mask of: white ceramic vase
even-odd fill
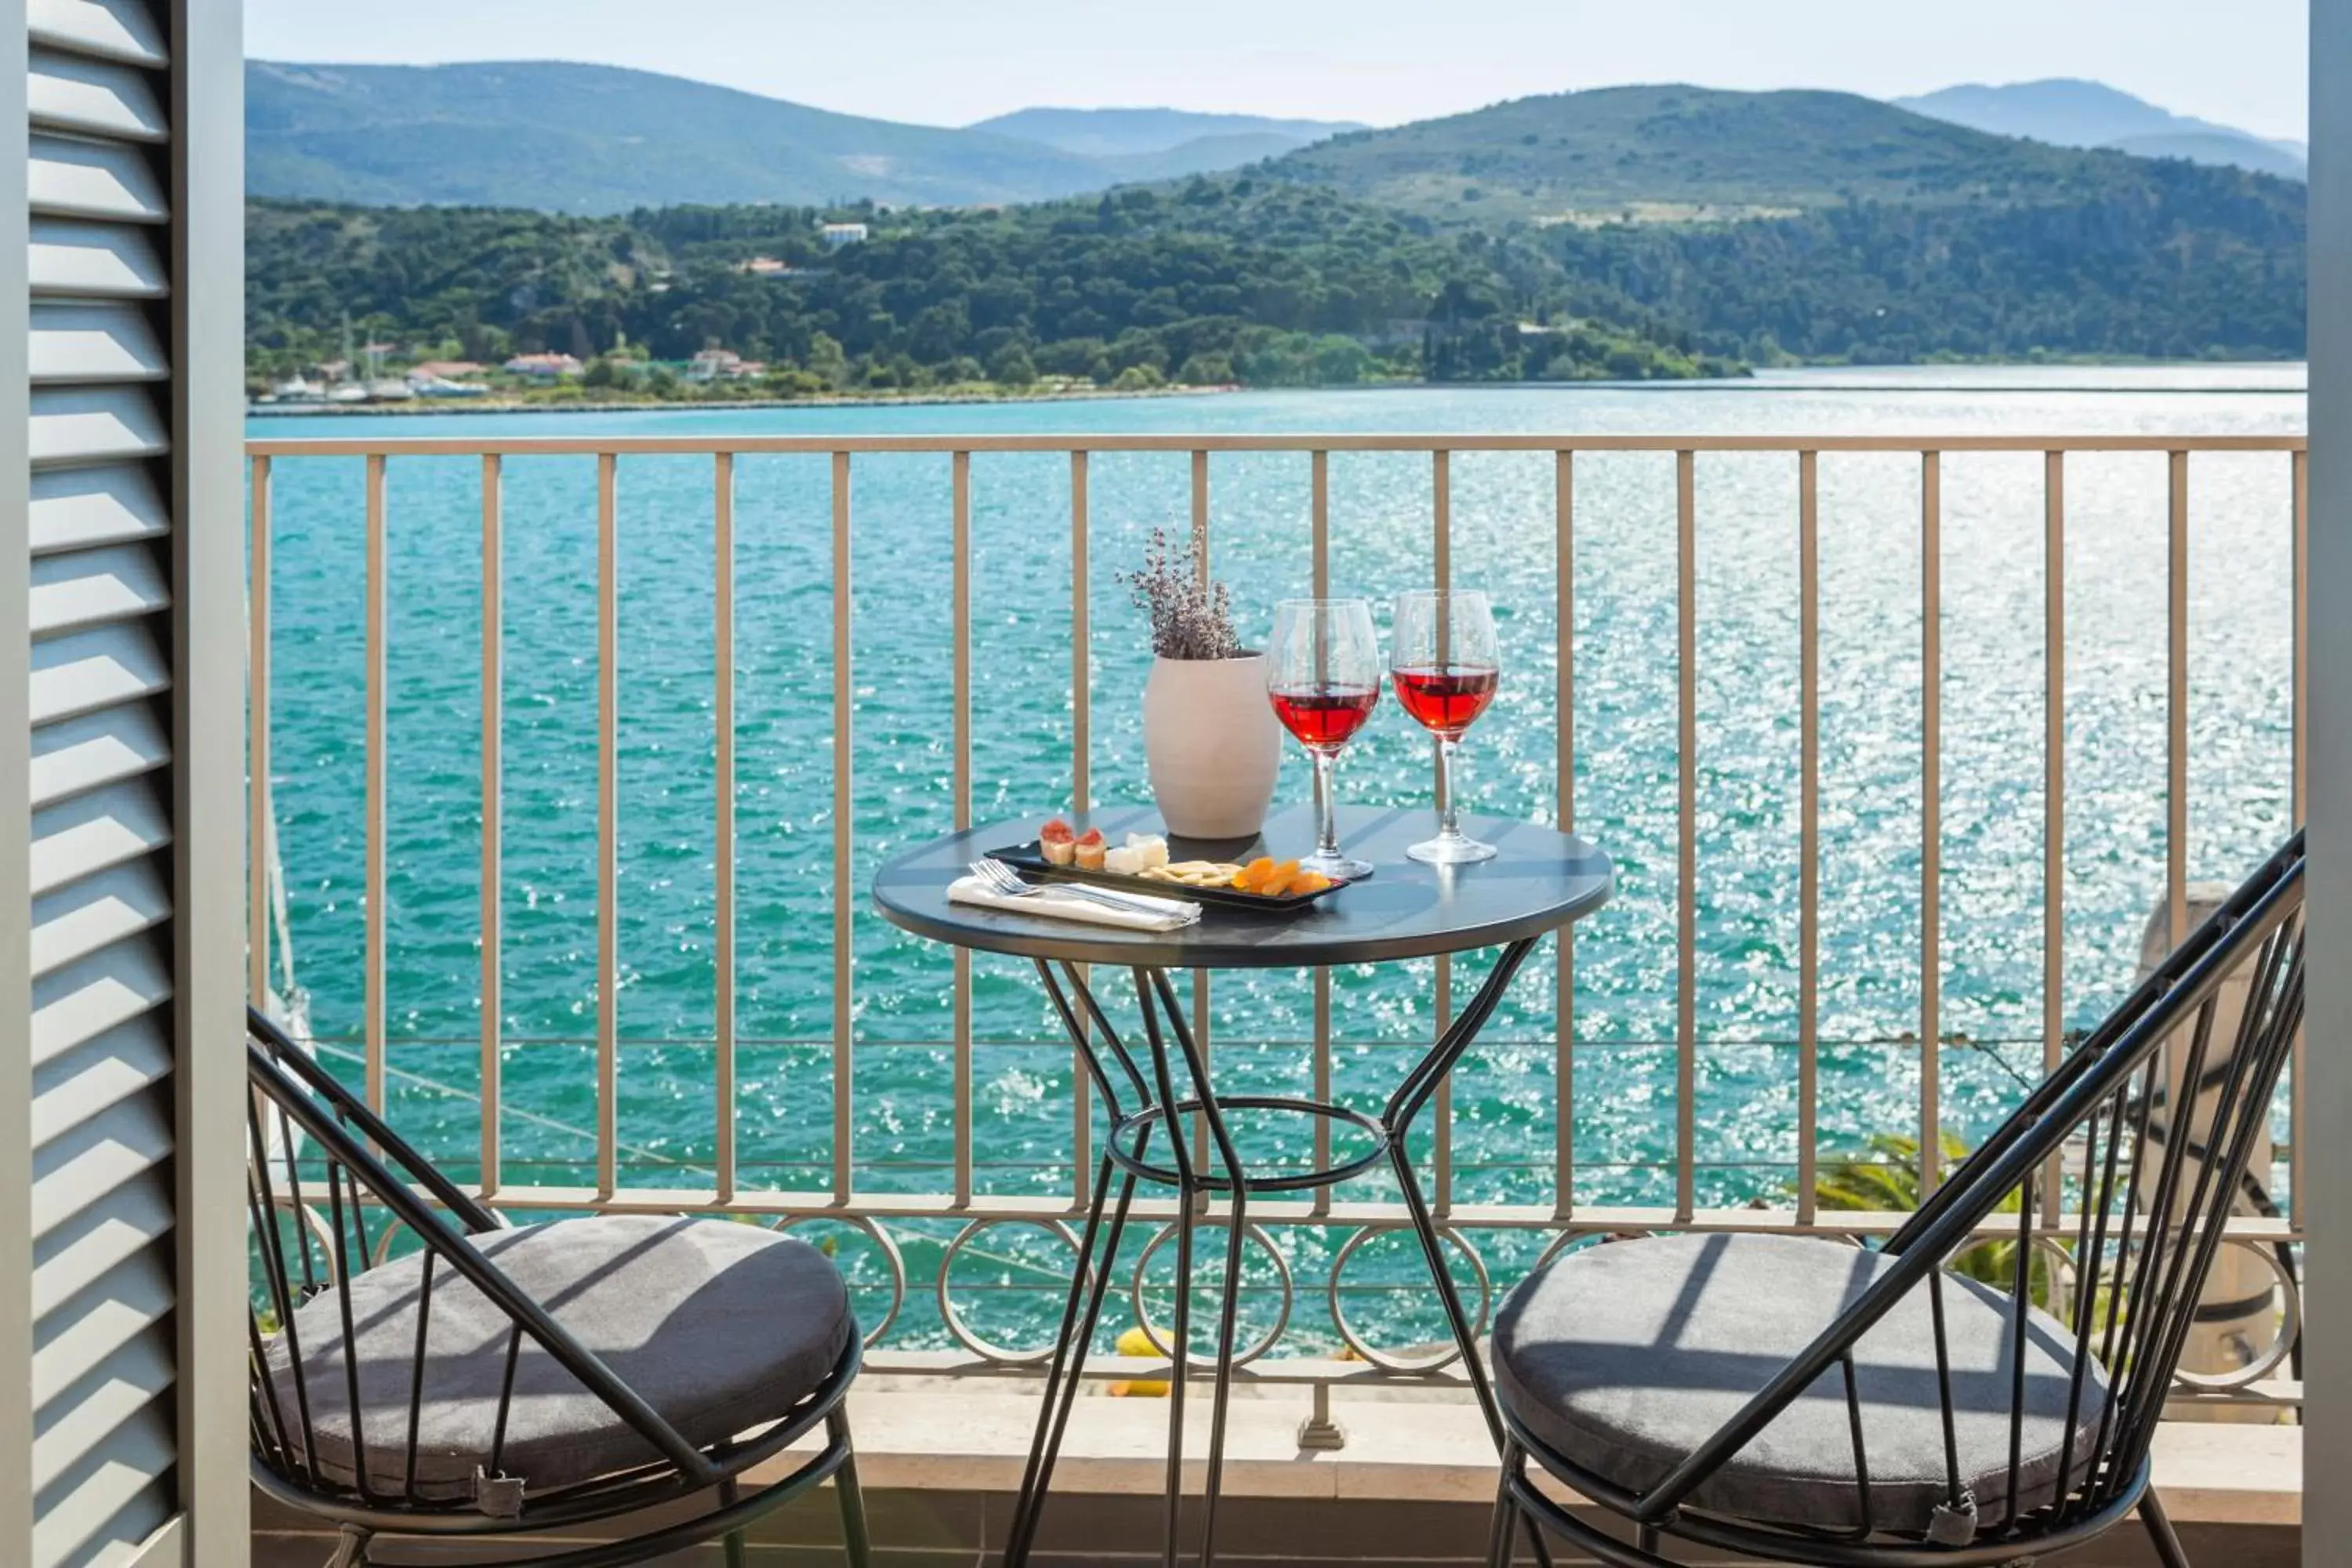
[[[1264,657],[1252,654],[1217,661],[1156,658],[1143,691],[1143,727],[1149,773],[1158,807],[1171,835],[1191,838],[1241,839],[1258,834],[1269,809],[1279,770],[1282,734],[1265,693]]]

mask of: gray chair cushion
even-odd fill
[[[555,1221],[474,1237],[478,1250],[694,1445],[704,1446],[748,1432],[785,1414],[834,1370],[856,1331],[844,1284],[828,1258],[809,1244],[758,1226],[725,1221],[615,1215]],[[510,1338],[510,1319],[444,1261],[434,1265],[419,1414],[414,1494],[427,1500],[471,1499],[476,1469],[489,1463]],[[499,1469],[536,1494],[657,1459],[659,1453],[527,1335],[518,1359]],[[420,1251],[360,1275],[347,1289],[358,1353],[359,1412],[370,1488],[389,1499],[407,1495],[407,1441],[425,1255]],[[357,1484],[340,1298],[331,1289],[297,1310],[293,1320],[321,1472],[341,1486]],[[270,1377],[290,1429],[296,1423],[296,1379],[285,1333],[265,1342]]]
[[[1577,1466],[1633,1492],[1647,1490],[1715,1433],[1895,1261],[1882,1254],[1828,1240],[1766,1235],[1690,1235],[1596,1245],[1565,1256],[1523,1282],[1499,1311],[1492,1342],[1497,1396],[1528,1431]],[[1859,1342],[1854,1354],[1874,1529],[1918,1532],[1948,1492],[1929,1295],[1924,1281]],[[1806,1391],[1690,1498],[1690,1506],[1748,1521],[1858,1529],[1863,1519],[1843,1374],[1834,1370]],[[2014,1317],[2005,1294],[1948,1272],[1943,1282],[1960,1480],[1974,1490],[1980,1517],[1996,1521],[2007,1507]],[[2065,1434],[2074,1336],[2039,1310],[2029,1311],[2020,1496],[2023,1510],[2053,1501]],[[2105,1373],[2095,1363],[2082,1395],[2070,1469],[2082,1481],[2106,1397]]]

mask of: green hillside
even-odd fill
[[[1728,92],[1683,86],[1633,86],[1524,99],[1452,117],[1341,136],[1278,159],[1269,172],[1366,200],[1456,222],[1604,223],[1774,216],[1860,201],[1932,206],[2105,200],[2155,180],[2153,162],[1988,134],[1853,95],[1823,91]]]
[[[2298,187],[2173,163],[2148,163],[2148,176],[2107,195],[2068,203],[1922,206],[1865,202],[1784,218],[1721,225],[1560,226],[1544,231],[1548,254],[1577,282],[1571,300],[1620,319],[1653,321],[1694,334],[1703,348],[1769,363],[1781,359],[1896,363],[1944,358],[2020,360],[2042,355],[2172,359],[2297,358],[2305,346],[2305,223]]]
[[[1691,336],[1659,320],[1626,326],[1598,313],[1544,331],[1526,324],[1562,310],[1570,280],[1534,237],[1434,235],[1417,221],[1283,183],[1241,179],[985,212],[863,213],[875,237],[833,253],[817,243],[818,211],[772,206],[667,208],[608,218],[557,216],[513,209],[378,208],[257,202],[248,207],[247,315],[255,374],[283,374],[332,356],[348,336],[395,344],[409,356],[493,361],[535,349],[613,358],[607,379],[638,355],[673,362],[720,346],[772,367],[767,391],[902,388],[982,380],[1022,385],[1042,374],[1131,387],[1182,383],[1328,384],[1403,378],[1475,380],[1679,377],[1737,369],[1690,353]]]

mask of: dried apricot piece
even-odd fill
[[[1319,873],[1308,871],[1303,873],[1290,883],[1289,891],[1293,896],[1303,896],[1324,891],[1332,885],[1330,879]]]
[[[1299,873],[1299,863],[1295,859],[1282,862],[1273,867],[1257,884],[1255,890],[1262,896],[1272,898],[1282,896]]]

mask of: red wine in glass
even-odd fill
[[[1499,668],[1498,639],[1486,595],[1475,591],[1417,590],[1399,595],[1393,612],[1390,670],[1402,706],[1437,739],[1442,804],[1438,837],[1406,847],[1409,858],[1437,864],[1468,863],[1493,858],[1496,850],[1461,833],[1454,778],[1456,756],[1463,736],[1495,696]]]
[[[1342,853],[1338,841],[1333,775],[1337,757],[1376,709],[1381,686],[1381,662],[1369,604],[1360,599],[1298,599],[1279,604],[1265,656],[1267,697],[1280,722],[1307,751],[1315,768],[1318,833],[1315,852],[1300,858],[1301,868],[1342,880],[1370,875],[1372,865]]]
[[[1391,673],[1399,702],[1410,716],[1432,732],[1444,738],[1458,738],[1476,721],[1489,704],[1496,689],[1498,671],[1495,667],[1454,664],[1442,667],[1423,666],[1394,668]]]
[[[1269,694],[1276,717],[1295,738],[1308,748],[1336,748],[1345,744],[1366,722],[1378,702],[1378,684],[1356,686],[1333,685],[1298,689],[1276,689]]]

